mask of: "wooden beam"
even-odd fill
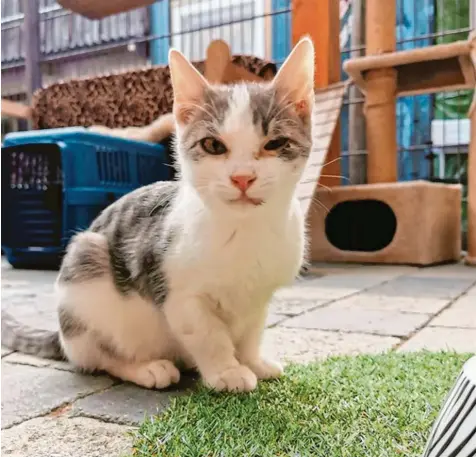
[[[339,2],[335,0],[292,0],[292,40],[294,46],[305,34],[311,37],[315,47],[315,89],[325,88],[340,80],[340,46],[339,39],[340,33]],[[326,157],[327,165],[323,167],[319,181],[322,185],[330,187],[340,185],[340,178],[341,170],[339,158],[341,153],[340,134],[340,122],[338,122]]]
[[[8,116],[28,120],[32,119],[32,109],[28,106],[21,103],[15,102],[2,98],[1,103],[1,112],[2,116]]]
[[[74,12],[82,15],[91,19],[98,19],[124,12],[134,9],[151,5],[156,0],[58,0],[58,2],[61,6]]]
[[[468,199],[467,208],[468,230],[467,234],[468,246],[468,252],[465,261],[468,265],[476,266],[476,92],[475,92],[469,114],[471,133],[468,154]],[[471,46],[471,50],[470,54],[473,66],[476,70],[476,32],[473,32],[470,38]]]
[[[365,103],[367,147],[368,151],[367,162],[367,178],[369,184],[375,183],[396,182],[398,177],[397,160],[396,114],[396,99],[397,73],[394,68],[379,68],[368,71],[366,75],[366,90],[367,94]],[[396,51],[396,0],[366,0],[366,54],[370,56],[379,56],[386,53]]]

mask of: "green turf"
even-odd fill
[[[134,439],[133,455],[143,457],[159,456],[168,457],[242,457],[246,456],[341,457],[403,457],[420,456],[430,428],[445,397],[468,355],[423,352],[414,354],[391,353],[375,356],[340,357],[305,366],[296,365],[288,367],[283,378],[274,382],[262,382],[257,391],[250,394],[216,394],[202,387],[191,395],[175,399],[167,413],[142,424]]]

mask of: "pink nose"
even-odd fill
[[[229,177],[233,185],[243,192],[245,192],[253,183],[256,179],[256,176],[252,175],[234,175]]]

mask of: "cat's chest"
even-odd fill
[[[201,243],[195,245],[193,259],[190,265],[194,265],[195,271],[199,271],[202,283],[225,289],[241,287],[243,291],[251,291],[255,289],[279,287],[292,281],[298,271],[302,261],[304,240],[302,230],[298,219],[283,227],[263,226],[259,227],[235,226],[221,232],[215,231],[204,236]]]

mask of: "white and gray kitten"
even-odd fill
[[[292,282],[299,271],[305,252],[305,224],[296,195],[296,187],[311,150],[311,117],[313,102],[314,53],[311,40],[304,38],[295,48],[271,83],[211,87],[179,51],[171,50],[169,57],[174,93],[177,161],[180,169],[180,181],[161,182],[141,188],[127,195],[106,209],[85,232],[77,234],[70,243],[57,281],[59,332],[29,330],[4,315],[2,321],[2,343],[14,349],[48,357],[65,357],[81,370],[104,370],[117,377],[150,388],[164,388],[179,381],[178,363],[198,369],[206,385],[218,390],[252,391],[259,380],[278,377],[283,372],[279,363],[261,358],[259,349],[269,302],[276,289]]]

